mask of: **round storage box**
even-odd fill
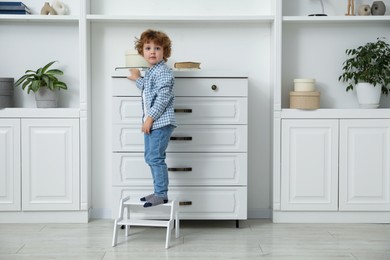
[[[318,109],[320,106],[320,92],[316,91],[300,91],[296,92],[292,91],[290,93],[290,108],[301,109]]]
[[[315,79],[311,79],[307,78],[308,79],[294,79],[294,91],[315,91]]]
[[[14,84],[14,78],[0,78],[0,108],[13,107]]]
[[[126,67],[141,68],[146,68],[149,66],[145,59],[135,51],[126,51]]]

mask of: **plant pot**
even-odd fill
[[[359,83],[356,85],[357,97],[360,108],[375,108],[379,107],[380,98],[381,96],[382,90],[381,86],[377,84],[375,87],[373,84],[367,83]]]
[[[53,91],[49,89],[46,87],[41,87],[35,94],[36,103],[38,108],[56,108],[58,105],[57,100],[58,102],[58,89],[56,89]]]

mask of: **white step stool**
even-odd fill
[[[169,248],[170,239],[171,235],[171,230],[175,227],[175,235],[177,239],[179,236],[179,231],[180,227],[179,223],[178,204],[176,200],[170,200],[166,203],[152,207],[170,207],[170,220],[162,220],[140,219],[130,219],[130,207],[133,206],[143,207],[144,202],[137,200],[130,200],[130,196],[128,196],[120,200],[119,215],[117,219],[115,219],[112,246],[116,246],[117,242],[118,234],[118,227],[125,225],[125,237],[129,236],[129,230],[130,226],[144,226],[163,227],[167,227],[166,240],[166,248]],[[124,212],[125,207],[127,210],[127,219],[124,219]],[[150,208],[146,208],[144,210],[146,211]]]

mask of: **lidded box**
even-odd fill
[[[311,91],[311,92],[315,91],[315,79],[307,78],[303,78],[299,79],[294,79],[294,91]]]
[[[146,68],[149,66],[145,59],[139,54],[134,50],[127,50],[125,55],[126,59],[126,67],[142,68]]]
[[[320,106],[320,92],[316,91],[291,91],[290,94],[290,108],[303,109],[318,109]]]
[[[0,108],[13,107],[14,84],[14,78],[0,78]]]

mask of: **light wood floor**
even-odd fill
[[[124,230],[120,231],[117,247],[111,247],[113,220],[94,220],[87,224],[0,224],[0,259],[10,260],[15,259],[105,259],[133,259],[137,260],[158,259],[178,259],[182,260],[217,259],[262,259],[315,260],[319,259],[384,260],[390,260],[390,224],[274,224],[269,220],[249,220],[240,222],[241,227],[236,230],[234,221],[182,221],[180,238],[176,239],[172,233],[171,249],[165,250],[165,228],[152,228],[136,227],[131,230],[131,236],[124,238]]]

